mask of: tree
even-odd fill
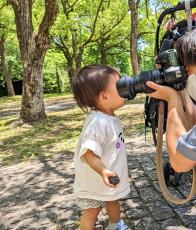
[[[15,94],[11,78],[9,72],[8,64],[7,60],[6,45],[5,46],[6,38],[8,33],[11,28],[10,27],[11,21],[10,16],[12,15],[8,14],[7,8],[6,11],[4,8],[4,13],[0,12],[1,13],[0,18],[0,56],[2,68],[3,78],[3,80],[6,85],[8,96],[14,96]],[[1,8],[0,11],[2,11],[4,7],[6,6],[1,4]]]
[[[47,92],[53,92],[60,93],[71,90],[70,89],[70,86],[67,74],[66,67],[66,61],[62,52],[57,49],[56,48],[54,44],[48,51],[45,58],[44,63],[44,68],[43,72],[44,78],[44,91]]]
[[[9,72],[7,60],[6,56],[7,57],[5,46],[5,37],[2,35],[0,38],[0,52],[1,62],[3,74],[3,79],[6,84],[6,85],[8,96],[15,96],[15,94],[11,78]]]
[[[79,0],[70,1],[68,0],[61,0],[63,14],[59,19],[59,28],[57,25],[57,30],[63,32],[59,34],[53,36],[53,40],[56,45],[63,53],[67,61],[68,71],[70,81],[71,83],[72,79],[81,68],[82,58],[83,53],[86,46],[91,43],[95,32],[96,26],[98,19],[99,13],[104,0],[100,0],[99,5],[98,3],[97,7],[93,7],[93,14],[95,13],[94,20],[93,18],[92,23],[84,22],[84,18],[89,18],[86,20],[89,20],[91,16],[88,8],[92,9],[92,5],[88,2],[79,2]],[[62,24],[66,25],[66,29],[62,30]],[[89,32],[89,35],[86,37],[87,33],[84,35],[85,30]]]
[[[43,99],[43,79],[42,72],[44,59],[46,52],[50,46],[49,32],[56,18],[58,10],[57,0],[45,0],[45,12],[40,24],[37,32],[34,31],[32,19],[32,10],[34,1],[30,0],[6,0],[13,8],[15,16],[15,20],[18,40],[19,44],[23,68],[23,86],[22,105],[21,109],[20,114],[21,119],[25,122],[39,121],[46,118],[46,117]]]
[[[138,27],[139,21],[138,17],[139,11],[138,13],[139,4],[140,0],[130,0],[128,1],[131,18],[131,25],[130,42],[130,51],[132,67],[134,75],[138,75],[140,73],[139,58],[137,49],[138,35],[139,34]]]
[[[72,0],[74,1],[61,0],[62,5],[61,9],[62,9],[57,21],[55,29],[53,33],[53,40],[56,45],[63,53],[67,61],[68,71],[69,78],[71,83],[72,79],[80,69],[83,61],[84,62],[86,61],[82,58],[86,49],[90,46],[98,45],[99,50],[101,55],[101,63],[107,63],[107,51],[113,47],[119,40],[112,43],[113,38],[116,37],[117,30],[120,28],[122,22],[126,16],[127,12],[126,5],[119,1],[115,2],[116,1],[105,0],[107,1],[102,0],[90,1],[91,0],[82,1]],[[115,34],[113,32],[116,30]],[[110,44],[107,43],[110,41]]]
[[[128,26],[127,25],[128,21],[127,20],[127,8],[126,4],[119,2],[114,2],[108,1],[108,4],[103,6],[102,9],[101,13],[103,16],[105,18],[98,22],[98,28],[97,28],[99,36],[97,40],[97,42],[100,52],[100,63],[103,64],[108,64],[109,59],[109,55],[114,54],[114,50],[118,50],[118,52],[116,52],[116,56],[117,55],[125,50],[125,45],[124,45],[128,39],[128,35],[130,30]]]
[[[155,15],[153,12],[153,8],[156,4],[160,5],[159,1],[155,1],[151,5],[149,0],[129,0],[128,5],[129,3],[129,9],[131,20],[130,46],[130,51],[131,61],[133,73],[134,75],[138,75],[141,71],[141,67],[146,66],[146,62],[144,65],[144,63],[147,59],[149,63],[149,67],[153,68],[152,67],[152,62],[154,62],[154,51],[155,37],[155,33],[157,24],[156,20],[157,22],[158,16],[156,11]],[[145,53],[145,49],[147,49],[146,51]]]

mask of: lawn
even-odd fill
[[[21,97],[17,95],[16,97],[10,98],[6,97],[0,98],[0,113],[10,114],[10,116],[2,117],[0,119],[0,160],[3,165],[9,164],[13,164],[38,157],[50,156],[59,153],[73,152],[79,137],[82,127],[85,115],[77,106],[73,106],[60,110],[47,112],[47,119],[41,123],[31,124],[21,124],[17,122],[19,116],[11,112],[15,111],[19,113]],[[144,129],[143,108],[144,96],[141,96],[130,102],[124,107],[116,112],[121,118],[125,132],[125,136],[128,138],[144,135]],[[69,93],[59,95],[44,95],[44,100],[46,107],[50,105],[54,105],[58,103],[73,103],[73,96]]]

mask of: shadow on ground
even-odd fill
[[[74,171],[73,162],[73,152],[65,152],[49,158],[41,158],[31,161],[10,166],[0,167],[0,229],[60,229],[71,230],[78,229],[81,211],[77,205],[73,192]],[[131,192],[126,198],[121,201],[122,205],[122,214],[127,223],[131,226],[133,230],[184,229],[194,229],[195,223],[195,216],[194,201],[182,206],[176,206],[168,204],[164,199],[160,193],[156,175],[154,160],[154,155],[152,151],[153,146],[147,146],[139,140],[138,141],[131,141],[127,140],[128,150],[128,165],[129,171]],[[103,209],[96,224],[96,229],[107,229],[109,221],[105,209]],[[184,180],[178,191],[178,195],[182,196],[190,186],[190,181]],[[134,148],[132,142],[135,143]]]
[[[74,202],[73,191],[72,187],[74,178],[73,163],[73,153],[67,151],[66,153],[58,155],[50,159],[42,158],[23,164],[23,163],[13,166],[1,167],[0,186],[0,229],[53,229],[53,227],[63,227],[63,224],[69,222],[69,226],[74,221],[74,227],[79,217],[79,210],[77,206]]]

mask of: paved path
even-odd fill
[[[45,103],[45,111],[46,113],[51,112],[65,110],[74,108],[76,105],[76,103],[72,100],[74,99],[67,100],[67,98],[65,102],[65,100],[54,100],[50,102]],[[7,119],[13,116],[19,116],[20,114],[20,109],[21,106],[17,104],[18,105],[9,105],[7,108],[1,109],[0,116],[0,118]]]
[[[72,109],[77,106],[76,105],[75,101],[71,98],[72,99],[60,100],[55,100],[48,102],[45,103],[45,112],[48,113],[58,111],[62,111],[70,109]],[[21,106],[18,104],[14,104],[16,105],[9,105],[7,108],[1,109],[0,114],[0,118],[7,119],[14,116],[15,117],[19,117],[20,113]],[[145,106],[142,104],[128,104],[124,106],[124,108],[129,107],[133,107],[137,109],[138,108],[142,108]]]
[[[62,229],[67,230],[71,230],[78,229],[79,223],[79,217],[81,213],[74,198],[72,186],[74,178],[73,159],[73,152],[59,154],[51,158],[42,158],[11,166],[0,167],[0,230],[15,229],[23,229],[58,230]],[[143,142],[144,137],[139,137],[134,140],[127,140],[128,154],[128,162],[131,192],[127,198],[121,201],[122,205],[122,213],[127,223],[135,230],[157,230],[162,229],[175,230],[196,229],[196,200],[182,206],[169,205],[164,199],[160,193],[156,175],[154,160],[153,147],[149,145],[145,146]],[[107,229],[108,223],[108,217],[104,208],[96,225],[97,230]],[[187,190],[190,186],[189,174],[185,174],[181,182],[182,184],[176,192],[179,195],[186,194]]]
[[[42,158],[17,164],[12,166],[0,166],[0,230],[17,229],[31,230],[35,229],[44,230],[73,230],[78,229],[81,212],[75,201],[72,188],[74,179],[73,158],[73,153],[67,152],[48,158]],[[122,205],[122,214],[127,223],[134,230],[196,230],[196,199],[183,206],[170,205],[166,202],[160,192],[156,174],[154,159],[154,148],[151,144],[145,145],[143,136],[131,140],[127,139],[128,157],[128,162],[131,192],[127,198],[121,201]],[[73,101],[65,102],[57,102],[46,104],[46,112],[73,108],[75,105]],[[174,192],[179,196],[186,195],[191,185],[190,174],[184,174],[179,187]],[[106,230],[109,222],[104,208],[96,225],[96,230]],[[15,107],[11,108],[9,107],[0,115],[5,118],[12,116],[18,116],[19,112],[19,108]],[[140,107],[144,105],[137,105]]]

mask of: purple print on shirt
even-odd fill
[[[120,143],[118,141],[116,144],[116,148],[119,149],[120,147]]]
[[[123,132],[120,132],[118,136],[120,140],[118,140],[120,141],[116,143],[116,147],[118,150],[121,146],[120,142],[124,143],[124,141]]]

